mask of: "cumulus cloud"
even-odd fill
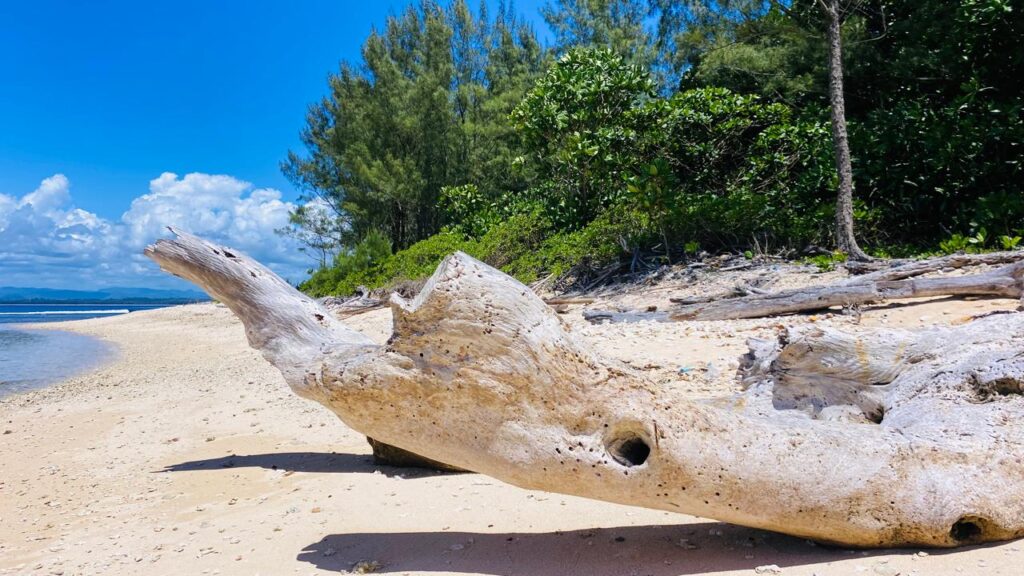
[[[280,192],[272,189],[254,189],[251,184],[229,176],[194,173],[181,177],[168,172],[151,181],[148,192],[134,199],[118,221],[108,221],[93,213],[74,207],[69,180],[61,173],[44,179],[37,189],[20,197],[0,194],[0,284],[69,287],[93,287],[115,285],[169,286],[174,283],[141,255],[142,248],[156,239],[168,235],[166,227],[172,225],[236,248],[262,261],[284,277],[296,281],[302,278],[310,262],[299,250],[294,240],[274,234],[274,230],[286,225],[293,205],[282,200]]]

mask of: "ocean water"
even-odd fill
[[[139,305],[135,304],[0,304],[0,324],[23,323],[56,322],[109,316],[123,314],[141,310],[160,308],[168,305],[152,304]]]
[[[166,305],[87,304],[83,305],[12,305],[0,304],[0,397],[43,387],[96,367],[113,358],[116,352],[113,346],[96,338],[74,333],[21,325],[29,323],[50,323],[125,314],[140,310],[159,308]]]

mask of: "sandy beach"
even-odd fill
[[[1020,574],[1024,565],[1024,541],[954,550],[902,550],[856,551],[826,547],[803,540],[684,515],[645,510],[520,489],[477,474],[449,474],[375,466],[365,440],[322,407],[292,395],[277,371],[247,346],[241,325],[222,305],[201,304],[63,324],[59,328],[97,336],[118,346],[118,359],[97,370],[43,390],[0,400],[0,574],[316,574],[341,573],[531,575],[677,575],[704,574],[867,575]],[[599,351],[648,371],[667,386],[683,386],[697,398],[725,394],[734,389],[733,373],[747,337],[772,335],[778,325],[806,322],[855,323],[854,317],[832,315],[715,323],[644,323],[591,326],[583,321],[576,306],[565,315]],[[936,301],[913,306],[885,306],[864,312],[864,325],[917,326],[964,321],[972,315],[1016,308],[1010,300]],[[675,288],[669,285],[606,294],[602,305],[665,304]],[[380,342],[390,333],[390,311],[382,308],[346,320]]]

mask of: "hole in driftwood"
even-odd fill
[[[981,381],[979,377],[975,375],[972,383],[976,394],[981,402],[986,402],[994,400],[1001,396],[1018,395],[1024,393],[1024,388],[1019,380],[1012,378],[1000,378],[988,381]]]
[[[999,395],[1005,396],[1015,394],[1022,394],[1022,389],[1021,382],[1011,378],[1005,378],[996,381],[990,384],[994,392]]]
[[[624,466],[630,467],[643,465],[649,457],[651,451],[647,442],[637,434],[633,433],[625,433],[614,437],[607,445],[607,450],[614,460]]]
[[[950,536],[958,542],[964,543],[980,541],[984,536],[985,532],[984,527],[987,522],[984,518],[969,515],[961,518],[951,527]]]
[[[876,410],[870,411],[865,413],[865,416],[869,422],[876,424],[881,424],[884,418],[884,408],[880,407]]]

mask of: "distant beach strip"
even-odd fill
[[[108,315],[127,314],[131,310],[126,309],[111,309],[89,310],[47,310],[35,312],[26,311],[8,312],[0,312],[0,316],[40,316],[63,315],[84,315],[97,316]],[[18,321],[26,321],[23,318]]]
[[[89,304],[42,303],[18,304],[0,303],[0,325],[16,323],[22,324],[79,320],[125,314],[142,310],[147,310],[166,307],[174,304],[128,304],[124,303],[108,304],[95,303]]]

